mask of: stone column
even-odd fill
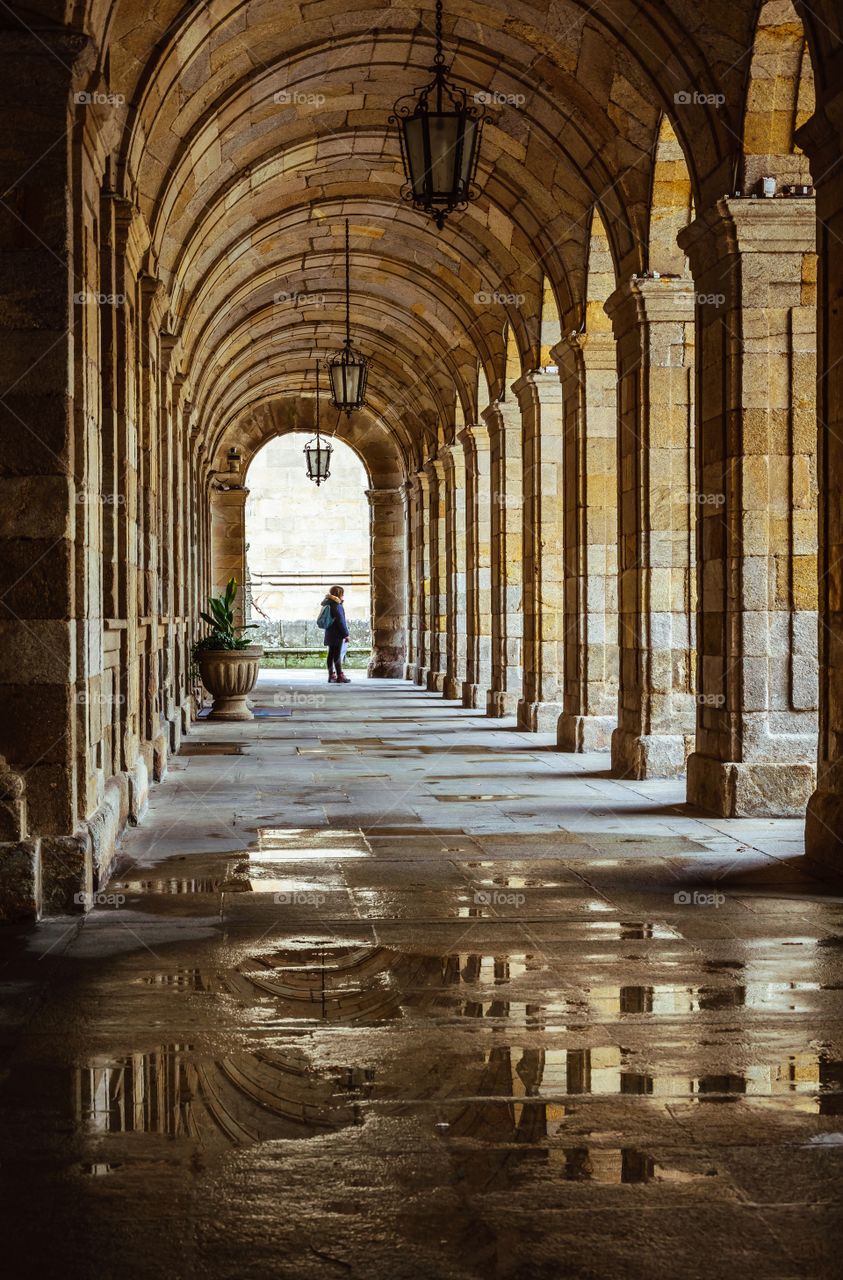
[[[413,680],[417,653],[417,635],[418,629],[417,602],[416,548],[415,543],[417,518],[416,505],[416,486],[413,479],[404,482],[401,487],[403,506],[405,552],[407,571],[407,643],[406,660],[403,673],[404,679]]]
[[[617,775],[630,778],[665,777],[681,774],[693,745],[696,720],[693,681],[693,509],[694,500],[692,431],[694,351],[694,285],[685,279],[634,279],[618,288],[605,305],[614,327],[618,362],[619,551],[620,673],[619,724],[612,737],[612,769]]]
[[[843,867],[843,257],[839,251],[843,236],[843,170],[838,160],[843,149],[843,96],[833,84],[828,93],[836,95],[830,103],[819,102],[817,112],[798,133],[799,143],[809,155],[816,182],[818,273],[818,407],[819,571],[819,735],[817,787],[808,803],[805,845],[807,855],[840,871]]]
[[[235,617],[238,624],[246,622],[243,615],[244,599],[242,585],[245,579],[245,509],[249,491],[244,485],[232,484],[228,487],[220,487],[220,479],[212,492],[211,519],[213,594],[221,593],[232,574],[238,581],[238,593],[235,603]],[[228,477],[224,474],[221,479],[225,484]]]
[[[417,641],[417,656],[414,678],[416,684],[426,687],[430,664],[431,642],[430,521],[429,477],[423,469],[416,473],[415,480],[417,488],[416,558],[418,634]]]
[[[559,367],[563,392],[564,438],[564,710],[558,721],[557,739],[560,750],[577,752],[609,749],[617,718],[618,689],[617,546],[617,374],[615,342],[611,333],[598,330],[589,334],[571,334],[550,352]]]
[[[817,603],[815,448],[815,214],[812,200],[723,198],[679,235],[680,245],[690,258],[697,292],[697,433],[699,601],[698,635],[698,704],[696,750],[688,762],[688,801],[725,816],[801,815],[814,788],[817,721],[816,609]]]
[[[523,593],[523,693],[517,708],[518,726],[529,731],[555,732],[563,709],[564,567],[563,544],[563,430],[562,389],[557,372],[530,372],[513,384],[522,416],[524,502],[522,518],[524,588]]]
[[[428,690],[441,693],[445,689],[447,656],[446,581],[446,546],[445,477],[443,462],[438,458],[427,461],[424,470],[428,480],[427,492],[429,508],[428,526],[429,538],[429,580],[430,640],[429,661],[426,683]]]
[[[465,458],[463,450],[459,445],[450,445],[441,450],[445,487],[446,614],[446,671],[444,694],[447,699],[461,699],[463,684],[466,679],[466,581],[466,489]]]
[[[491,686],[492,609],[491,596],[491,453],[489,435],[486,423],[469,424],[458,434],[465,458],[466,564],[466,676],[462,691],[463,706],[486,709],[487,696]]]
[[[3,336],[0,364],[0,704],[0,919],[37,913],[53,876],[66,877],[72,890],[84,887],[86,849],[72,839],[86,808],[86,792],[95,773],[86,764],[87,677],[97,669],[99,639],[85,623],[80,606],[89,586],[83,564],[86,523],[99,524],[101,514],[96,412],[98,335],[93,323],[98,304],[79,299],[98,263],[91,214],[98,206],[98,190],[83,189],[89,175],[84,155],[70,166],[70,94],[88,70],[89,40],[46,28],[35,36],[21,28],[4,30],[0,60],[0,109],[3,113],[5,142],[0,155],[0,288]],[[86,265],[73,258],[84,238],[94,249]],[[56,837],[51,856],[42,847],[41,836]]]
[[[368,677],[397,678],[403,677],[406,652],[405,617],[406,582],[402,491],[396,488],[367,490],[370,509],[371,549],[370,560],[372,630],[372,656],[368,666]]]
[[[482,416],[488,427],[490,443],[491,505],[492,682],[487,698],[486,713],[494,717],[515,715],[522,689],[522,649],[523,627],[522,598],[523,574],[522,522],[523,494],[522,429],[520,408],[517,403],[499,401],[485,409]]]

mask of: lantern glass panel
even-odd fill
[[[479,139],[479,123],[466,114],[463,118],[463,133],[460,156],[460,171],[459,175],[460,191],[462,195],[467,195],[472,178],[474,169],[476,152]]]
[[[458,148],[461,134],[460,126],[461,117],[458,113],[429,113],[430,153],[430,187],[432,198],[436,200],[448,199],[454,194],[457,183]]]
[[[427,177],[427,166],[425,156],[425,126],[426,116],[419,114],[407,117],[402,122],[403,126],[406,151],[411,183],[414,197],[422,198],[425,192]]]

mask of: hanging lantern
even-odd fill
[[[317,487],[330,476],[330,464],[333,446],[321,437],[320,428],[320,396],[319,361],[316,365],[316,435],[304,447],[307,474],[308,478],[316,483]]]
[[[348,416],[353,412],[365,407],[365,394],[369,363],[366,357],[356,352],[352,345],[350,333],[350,269],[349,246],[349,222],[346,218],[345,232],[346,337],[342,350],[328,358],[327,364],[333,405]]]
[[[479,157],[481,132],[485,117],[481,106],[469,103],[466,89],[453,84],[447,79],[442,44],[442,0],[436,0],[436,49],[431,82],[415,95],[406,95],[397,101],[389,123],[398,125],[406,183],[401,195],[417,208],[431,215],[440,230],[448,213],[466,208],[469,201],[479,195],[474,183]]]

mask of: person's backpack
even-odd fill
[[[321,609],[316,621],[316,625],[323,631],[329,628],[332,622],[332,616],[330,607],[330,603],[326,602]]]

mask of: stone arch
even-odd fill
[[[780,187],[787,184],[811,184],[810,163],[794,138],[797,130],[811,117],[815,108],[814,72],[804,27],[792,0],[763,0],[758,14],[747,81],[743,134],[743,190],[748,193],[757,192],[761,177],[768,174],[777,178]]]
[[[326,432],[347,444],[361,460],[369,478],[371,613],[373,651],[368,670],[370,677],[401,677],[406,659],[406,628],[405,619],[406,571],[401,486],[407,476],[407,462],[392,433],[365,410],[339,421],[335,432]],[[216,444],[212,489],[212,579],[218,587],[233,574],[241,581],[246,580],[246,546],[245,513],[248,468],[256,455],[272,438],[295,432],[307,437],[315,431],[315,396],[301,395],[270,400],[256,405],[230,424]]]
[[[648,252],[648,269],[663,275],[687,276],[687,261],[678,244],[678,235],[691,221],[695,212],[691,180],[684,154],[669,117],[664,115],[660,125],[655,155],[650,212]]]

